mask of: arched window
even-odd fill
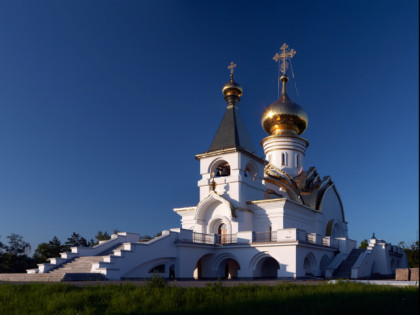
[[[285,153],[282,153],[281,158],[281,165],[286,165],[286,157]]]
[[[246,165],[244,173],[244,176],[249,178],[253,181],[256,180],[257,176],[257,168],[254,163],[250,162],[249,161]]]

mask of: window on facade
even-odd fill
[[[281,158],[281,163],[282,165],[286,165],[286,158],[285,153],[282,153]]]
[[[299,167],[299,162],[300,164],[299,158],[299,154],[297,154],[296,157],[296,167]]]

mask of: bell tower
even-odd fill
[[[208,151],[197,155],[196,157],[200,162],[200,172],[202,177],[198,184],[200,192],[200,201],[207,197],[212,191],[230,201],[234,207],[244,207],[247,200],[263,199],[264,187],[262,184],[264,164],[264,160],[256,155],[251,139],[246,129],[239,112],[238,105],[244,90],[234,79],[234,69],[237,65],[231,62],[228,68],[230,71],[230,81],[223,86],[222,91],[227,104],[226,111]]]

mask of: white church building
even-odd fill
[[[306,277],[339,278],[365,278],[395,274],[395,268],[407,267],[407,260],[403,250],[373,236],[367,249],[357,249],[356,242],[348,237],[348,227],[342,202],[336,186],[330,176],[322,177],[314,166],[305,168],[305,155],[309,143],[302,135],[309,124],[305,109],[294,102],[288,97],[286,67],[295,52],[284,45],[274,59],[279,62],[282,72],[280,79],[282,85],[280,98],[267,107],[262,114],[261,124],[267,135],[261,142],[265,154],[263,158],[256,155],[254,147],[239,112],[239,104],[244,89],[233,79],[233,62],[230,67],[231,72],[230,81],[224,85],[222,91],[227,104],[226,111],[208,151],[195,155],[200,164],[199,204],[173,209],[181,218],[181,227],[162,231],[162,235],[146,242],[140,242],[140,235],[132,233],[120,233],[92,248],[76,247],[36,269],[28,270],[34,276],[62,280],[104,278],[109,280],[144,279],[157,272],[166,278],[175,274],[176,279],[211,279],[302,278]]]

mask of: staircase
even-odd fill
[[[72,281],[97,281],[106,280],[104,275],[97,273],[91,273],[92,264],[103,260],[104,256],[86,256],[84,257],[79,257],[47,273],[33,274],[0,274],[0,281],[27,282],[49,282]]]
[[[50,272],[49,271],[49,275],[54,277],[61,278],[57,281],[78,281],[107,280],[102,274],[95,273],[91,273],[92,264],[103,260],[103,256],[86,256],[76,258],[72,261]]]
[[[348,256],[346,260],[343,261],[333,273],[333,278],[338,279],[338,278],[345,279],[350,279],[351,277],[351,270],[361,253],[362,253],[366,250],[364,249],[353,249]]]

